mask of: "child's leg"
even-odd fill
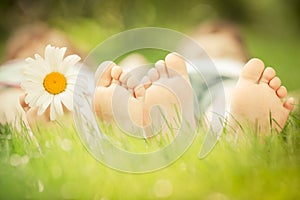
[[[4,89],[0,91],[0,97],[1,101],[0,106],[0,122],[1,124],[5,124],[7,123],[12,125],[18,129],[22,128],[21,127],[21,121],[25,119],[25,113],[19,103],[19,96],[24,92],[20,89],[14,88],[7,88],[9,89]]]

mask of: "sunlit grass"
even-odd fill
[[[258,138],[255,133],[248,131],[243,142],[235,143],[227,140],[225,134],[212,152],[204,159],[200,160],[198,156],[206,132],[200,129],[194,142],[191,147],[183,156],[170,166],[155,172],[143,174],[132,174],[119,172],[109,168],[95,160],[87,151],[81,143],[73,125],[56,125],[51,127],[41,127],[34,133],[40,147],[38,147],[25,132],[19,133],[6,126],[1,126],[0,145],[0,199],[25,199],[23,198],[44,199],[154,199],[159,198],[182,199],[297,199],[299,195],[300,175],[300,137],[299,132],[300,128],[299,113],[294,113],[287,127],[282,134]]]

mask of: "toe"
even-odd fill
[[[127,83],[127,81],[130,76],[130,75],[127,71],[123,71],[120,76],[119,79],[119,81],[123,84],[121,85],[126,85]]]
[[[121,67],[119,66],[114,66],[112,69],[111,73],[111,77],[116,80],[119,80],[120,76],[121,75],[123,71]]]
[[[264,64],[260,59],[254,58],[252,59],[246,63],[242,71],[242,78],[244,78],[254,82],[258,82],[258,81],[262,75],[262,74],[264,70]]]
[[[159,74],[156,68],[151,68],[148,73],[148,76],[151,82],[153,82],[159,79]]]
[[[134,92],[134,96],[138,99],[143,98],[145,95],[145,89],[143,85],[142,84],[138,85],[136,88],[135,86]]]
[[[278,90],[276,92],[277,96],[281,99],[283,98],[287,95],[287,91],[286,87],[282,86],[280,86]]]
[[[271,67],[267,67],[264,71],[262,76],[260,80],[260,82],[269,83],[271,79],[272,80],[276,75],[276,71]]]
[[[166,65],[168,68],[169,75],[171,76],[178,75],[176,76],[180,75],[185,76],[183,77],[188,78],[188,75],[185,62],[181,56],[179,54],[175,53],[171,53],[167,55],[165,59],[166,63]]]
[[[287,110],[292,111],[294,107],[295,103],[295,99],[291,97],[287,99],[283,105]]]
[[[274,77],[271,81],[270,79],[269,85],[272,89],[277,90],[279,89],[281,85],[281,81],[280,78],[276,77]]]
[[[25,101],[26,94],[24,92],[19,98],[19,100],[20,104],[24,110],[24,111],[28,111],[30,107],[29,106]]]
[[[167,69],[166,67],[166,63],[162,60],[160,60],[155,63],[155,68],[156,68],[159,75],[159,77],[168,77]]]
[[[111,74],[112,69],[115,65],[115,63],[111,61],[106,61],[102,63],[101,63],[98,68],[95,74],[95,78],[96,84],[97,86],[101,86],[108,87],[111,83],[112,79]]]
[[[131,89],[135,88],[138,84],[138,80],[133,76],[130,76],[127,80],[127,87]]]
[[[123,83],[119,82],[119,85],[126,89],[128,89],[128,88],[126,83]]]
[[[142,80],[141,79],[141,83],[144,87],[146,89],[150,87],[152,83],[149,78],[148,76],[144,76]]]

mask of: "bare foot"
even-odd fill
[[[189,124],[190,127],[195,127],[193,104],[193,97],[192,88],[189,81],[185,63],[178,55],[172,53],[167,56],[165,61],[158,61],[155,68],[152,68],[139,84],[136,78],[131,74],[124,71],[121,67],[117,66],[112,62],[107,62],[102,64],[99,69],[106,68],[100,73],[94,98],[94,109],[100,120],[116,125],[124,131],[137,133],[143,131],[143,137],[150,137],[159,131],[170,131],[165,128],[179,130],[181,124],[181,120],[185,120],[184,122]]]
[[[144,77],[144,86],[146,90],[144,108],[144,127],[151,126],[153,132],[153,125],[157,127],[163,127],[162,121],[166,126],[162,131],[168,132],[169,131],[175,131],[179,129],[181,125],[181,120],[188,124],[189,128],[194,128],[195,126],[193,97],[193,93],[184,61],[178,54],[171,53],[166,56],[165,61],[160,60],[155,64],[155,68],[152,68],[148,73],[148,77]],[[162,115],[161,111],[163,111],[163,118],[161,121]],[[157,110],[155,106],[160,106]]]
[[[1,101],[0,108],[0,124],[5,125],[5,124],[9,124],[13,127],[17,128],[18,131],[21,131],[22,126],[21,119],[23,120],[25,118],[25,114],[18,101],[18,96],[24,92],[20,89],[14,88],[8,88],[10,89],[5,89],[1,90],[0,88],[0,97]]]
[[[95,109],[95,111],[100,120],[108,123],[113,125],[113,128],[115,128],[115,124],[119,129],[128,133],[133,133],[139,132],[143,126],[143,98],[139,97],[144,95],[144,88],[137,88],[138,82],[131,74],[126,72],[120,67],[115,65],[115,63],[109,61],[101,64],[99,68],[103,72],[98,72],[96,76],[97,84],[96,90],[94,96],[94,100],[93,104]]]
[[[26,94],[23,92],[19,97],[19,103],[23,109],[23,113],[24,113],[22,118],[24,123],[30,127],[30,128],[34,128],[37,125],[41,123],[41,124],[45,124],[49,126],[54,125],[53,121],[50,120],[50,107],[46,108],[44,113],[41,115],[38,114],[39,107],[30,107],[25,101]],[[59,116],[57,120],[55,121],[63,122],[59,119],[63,119],[63,121],[67,124],[72,121],[71,112],[63,105],[62,104],[64,114],[63,116]]]
[[[20,105],[21,105],[25,113],[26,117],[26,119],[30,125],[31,126],[38,122],[46,123],[50,122],[50,110],[48,107],[45,111],[43,115],[39,116],[38,113],[38,107],[35,107],[31,108],[27,103],[26,105],[25,99],[26,95],[24,92],[21,96],[20,94],[19,102],[20,100]]]
[[[281,131],[285,125],[288,117],[294,106],[295,102],[294,98],[289,98],[284,101],[282,101],[287,95],[287,91],[285,87],[281,85],[281,80],[277,77],[274,69],[270,67],[265,68],[264,64],[261,60],[254,58],[249,61],[244,67],[242,73],[232,97],[230,109],[229,124],[236,127],[239,122],[242,125],[249,125],[253,128],[261,132],[269,133],[272,127],[276,129],[276,130]]]

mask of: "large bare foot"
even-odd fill
[[[144,114],[145,117],[144,122],[144,127],[151,127],[152,131],[156,132],[158,128],[162,128],[161,131],[170,133],[170,130],[173,134],[183,126],[190,126],[187,128],[195,128],[194,110],[193,103],[193,91],[189,80],[185,62],[178,54],[171,53],[166,56],[165,61],[160,60],[155,64],[155,68],[153,68],[148,72],[148,76],[143,79],[144,87],[146,91],[145,93]]]
[[[229,124],[238,127],[237,124],[244,125],[250,125],[250,127],[264,133],[269,133],[272,128],[281,131],[285,125],[288,117],[294,106],[295,102],[294,98],[289,98],[284,101],[282,101],[287,95],[287,91],[285,87],[281,85],[281,80],[277,77],[274,69],[270,67],[265,68],[264,64],[261,60],[254,58],[249,61],[244,67],[242,73],[232,97],[230,109]]]

